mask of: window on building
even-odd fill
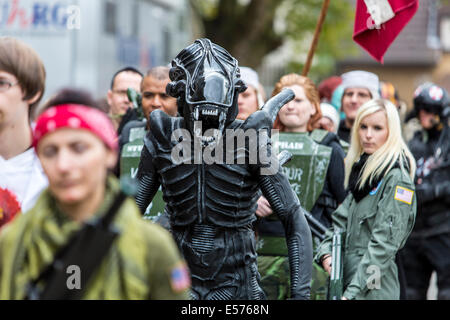
[[[133,5],[132,12],[132,35],[136,37],[139,35],[139,2],[137,1],[135,1]]]
[[[168,29],[164,29],[163,34],[163,38],[164,50],[163,54],[165,61],[169,61],[172,59],[171,48],[171,41],[172,41],[171,37],[171,33]]]
[[[440,26],[440,36],[441,40],[442,48],[445,51],[450,52],[450,16],[446,16],[441,19]]]
[[[178,30],[181,32],[186,31],[187,21],[187,16],[185,12],[180,12],[178,15]]]
[[[104,32],[107,34],[112,34],[112,35],[116,34],[116,30],[117,10],[117,6],[115,2],[110,1],[106,1],[105,3],[104,10],[104,15],[105,13],[104,20]]]

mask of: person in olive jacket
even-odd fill
[[[400,291],[397,266],[395,262],[397,251],[403,247],[414,225],[416,212],[416,199],[413,179],[416,167],[415,161],[402,138],[400,120],[395,106],[386,99],[369,100],[358,111],[351,135],[351,146],[346,160],[346,175],[345,184],[350,191],[345,200],[332,215],[332,226],[320,246],[315,259],[329,274],[331,269],[332,235],[333,229],[339,228],[345,232],[343,251],[343,299],[355,299],[368,300],[377,299],[390,300],[399,299]]]
[[[119,181],[109,173],[117,161],[118,139],[111,121],[105,113],[90,105],[61,102],[63,104],[52,104],[37,119],[33,137],[33,145],[49,181],[49,187],[42,192],[34,207],[27,214],[20,214],[0,230],[0,300],[38,299],[135,300],[188,300],[191,280],[188,267],[170,233],[160,226],[143,220],[134,199],[128,198],[121,202]]]

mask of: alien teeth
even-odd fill
[[[217,109],[215,110],[202,110],[202,115],[216,116],[218,115],[218,111]]]

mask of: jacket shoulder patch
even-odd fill
[[[184,261],[180,262],[176,265],[170,270],[170,280],[171,286],[173,291],[177,293],[181,292],[189,288],[191,284],[191,280],[187,265]]]
[[[408,204],[411,205],[414,193],[414,191],[400,186],[396,186],[395,192],[394,199]]]

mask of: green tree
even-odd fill
[[[278,48],[286,42],[290,42],[293,49],[292,53],[286,62],[289,71],[301,72],[306,55],[309,49],[322,5],[323,0],[190,0],[192,7],[199,18],[203,27],[203,36],[224,47],[244,65],[256,68],[260,66],[264,57]],[[331,1],[314,58],[314,64],[310,72],[318,76],[330,72],[334,66],[334,61],[338,58],[349,54],[344,48],[351,47],[352,38],[351,37],[354,18],[354,9],[348,1]]]

